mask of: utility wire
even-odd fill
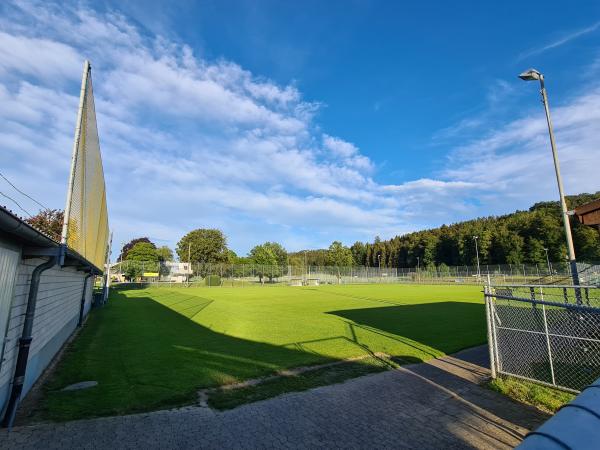
[[[18,192],[30,199],[43,208],[43,209],[48,210],[50,209],[35,199],[18,188],[0,172],[0,177],[1,177],[11,186]],[[5,197],[7,196],[3,194]]]
[[[18,207],[30,217],[32,217],[32,215],[26,210],[15,200],[11,197],[7,195],[2,192],[0,192],[0,196],[1,195],[15,203]]]

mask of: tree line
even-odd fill
[[[388,240],[375,239],[372,243],[357,242],[350,247],[355,261],[358,265],[377,266],[381,259],[381,265],[387,267],[446,266],[475,265],[477,261],[475,239],[481,264],[546,264],[547,258],[552,262],[564,262],[567,254],[564,230],[559,202],[540,202],[535,204],[526,211],[518,211],[507,215],[485,217],[398,236]],[[591,262],[600,261],[600,233],[591,227],[580,224],[574,216],[570,216],[570,223],[576,252],[577,260]],[[567,205],[570,210],[600,197],[600,191],[593,194],[583,194],[566,197]]]
[[[136,238],[122,246],[117,261],[126,260],[153,263],[175,261],[175,253],[179,261],[201,264],[251,264],[265,266],[348,266],[417,267],[475,265],[477,260],[475,239],[481,264],[544,264],[548,259],[553,262],[564,261],[567,253],[559,202],[538,202],[527,210],[501,216],[490,216],[397,236],[384,241],[377,237],[372,243],[356,242],[349,247],[336,240],[326,249],[308,250],[288,253],[282,245],[276,242],[267,242],[254,246],[246,256],[239,256],[227,246],[226,236],[219,229],[197,229],[188,233],[179,240],[174,252],[167,246],[158,247],[147,237]],[[581,261],[600,261],[600,235],[595,229],[582,225],[571,215],[571,226],[577,259]],[[61,232],[63,217],[61,210],[46,210],[31,218],[28,222],[58,240]],[[600,198],[600,191],[593,194],[580,194],[566,198],[569,209],[573,209],[585,203]]]

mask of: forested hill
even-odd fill
[[[564,261],[567,254],[559,202],[541,202],[535,204],[527,211],[518,211],[504,216],[480,218],[432,229],[414,232],[383,241],[378,238],[372,243],[355,242],[351,248],[356,265],[377,266],[380,253],[382,266],[395,267],[416,267],[418,257],[422,266],[445,264],[451,266],[477,264],[473,236],[478,236],[478,247],[482,264],[493,264],[546,263],[546,257],[544,248],[548,248],[549,257],[552,262]],[[600,261],[600,233],[593,228],[581,225],[576,218],[571,216],[571,223],[577,259],[581,261]],[[600,190],[594,194],[581,194],[567,197],[567,205],[570,210],[584,203],[600,198]],[[320,264],[327,251],[321,250],[308,251],[308,264]],[[297,260],[304,256],[299,251]]]

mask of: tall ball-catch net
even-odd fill
[[[62,242],[92,263],[99,269],[103,271],[107,252],[107,242],[109,232],[105,185],[96,118],[92,85],[91,70],[90,63],[85,61],[78,115],[65,213],[62,235]]]

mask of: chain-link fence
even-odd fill
[[[485,288],[485,296],[492,375],[503,374],[530,380],[567,390],[577,392],[600,377],[600,288],[596,286],[498,285]]]
[[[492,265],[470,266],[414,268],[309,266],[295,266],[289,265],[277,266],[250,264],[208,264],[177,262],[142,262],[126,260],[111,265],[111,277],[115,283],[152,283],[168,285],[179,284],[185,285],[228,286],[243,286],[255,284],[266,285],[286,284],[291,285],[389,283],[452,284],[484,284],[489,279],[494,284],[547,284],[552,283],[571,284],[570,268],[568,264],[545,267],[534,265]],[[580,278],[590,284],[600,284],[600,265],[580,264]]]
[[[111,274],[114,283],[150,283],[166,285],[180,284],[184,285],[227,286],[262,285],[275,285],[279,284],[296,285],[345,284],[360,283],[394,283],[399,281],[398,269],[392,268],[315,266],[284,266],[249,264],[195,264],[172,262],[140,262],[128,260],[111,265]]]

